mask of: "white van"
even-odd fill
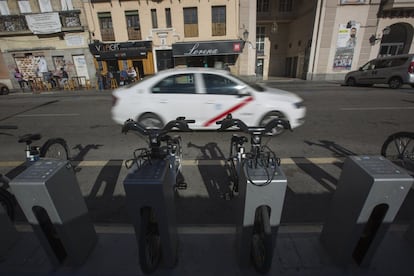
[[[414,54],[406,54],[404,55],[399,55],[377,58],[366,63],[356,71],[349,72],[345,77],[345,83],[349,86],[365,85],[382,84],[388,84],[390,88],[396,89],[401,87],[404,84],[409,84],[414,88]]]

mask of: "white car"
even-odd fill
[[[128,119],[134,119],[146,126],[160,128],[169,121],[181,116],[187,119],[195,119],[195,123],[190,125],[192,129],[217,129],[216,121],[221,120],[230,112],[234,118],[240,119],[250,126],[256,126],[263,125],[271,119],[276,117],[288,119],[293,129],[304,123],[306,109],[301,98],[292,93],[277,89],[260,86],[256,84],[245,82],[227,71],[208,68],[182,68],[165,70],[158,73],[137,83],[119,88],[113,91],[113,98],[112,117],[115,122],[122,124]]]

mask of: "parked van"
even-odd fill
[[[349,86],[383,84],[388,84],[390,88],[396,89],[401,87],[404,84],[409,84],[414,88],[414,54],[407,54],[403,55],[399,55],[383,57],[374,59],[368,62],[356,71],[349,72],[345,77],[345,83]]]

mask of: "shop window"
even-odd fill
[[[226,35],[226,6],[213,6],[212,9],[212,35],[215,36],[222,36]]]
[[[166,22],[166,26],[167,28],[171,28],[172,26],[171,11],[171,9],[170,8],[166,8],[165,10]]]
[[[257,26],[256,29],[256,51],[257,53],[262,55],[264,54],[265,38],[265,26]]]
[[[156,9],[151,9],[151,16],[152,24],[152,28],[158,28],[157,16],[157,12]]]
[[[42,13],[45,12],[51,12],[53,11],[50,0],[39,0],[39,4],[40,10]]]
[[[212,74],[203,74],[203,77],[207,94],[211,94],[232,95],[237,95],[238,93],[238,87],[237,83],[234,82],[227,78],[218,75]]]
[[[116,39],[115,38],[112,21],[111,14],[110,12],[101,12],[103,13],[98,13],[99,24],[101,33],[101,37],[102,41],[113,41]]]
[[[279,0],[279,12],[292,12],[292,7],[293,5],[292,0]]]
[[[269,12],[269,0],[257,0],[257,12],[261,12],[259,13],[265,12]]]
[[[19,7],[20,13],[24,14],[25,13],[30,13],[32,12],[31,8],[30,3],[29,1],[18,1],[18,5]]]
[[[141,40],[141,33],[140,26],[139,15],[137,10],[133,11],[125,11],[125,15],[127,27],[128,36],[129,40]]]
[[[184,13],[184,36],[187,37],[197,37],[198,35],[198,20],[197,9],[196,7],[192,7],[190,8],[185,8],[183,9]]]
[[[152,93],[177,94],[195,94],[196,92],[194,80],[194,74],[179,74],[177,75],[170,76],[157,83],[152,89]]]

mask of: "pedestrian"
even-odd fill
[[[134,68],[132,67],[131,66],[128,70],[128,75],[130,82],[134,82],[136,80],[137,74]]]
[[[68,71],[64,70],[64,68],[61,68],[61,84],[62,86],[67,82],[69,77],[67,72]]]
[[[98,89],[100,90],[104,90],[104,76],[102,74],[100,69],[99,68],[96,72],[96,77],[98,85]]]
[[[19,85],[23,92],[24,90],[25,83],[27,86],[27,82],[23,79],[23,75],[19,70],[18,68],[15,68],[14,76],[17,81],[18,81]]]
[[[106,78],[107,78],[106,81],[106,88],[109,89],[111,88],[111,81],[113,78],[113,74],[112,72],[108,70]]]
[[[125,85],[129,83],[128,79],[128,75],[127,71],[123,69],[122,71],[121,69],[120,76],[120,85]]]

